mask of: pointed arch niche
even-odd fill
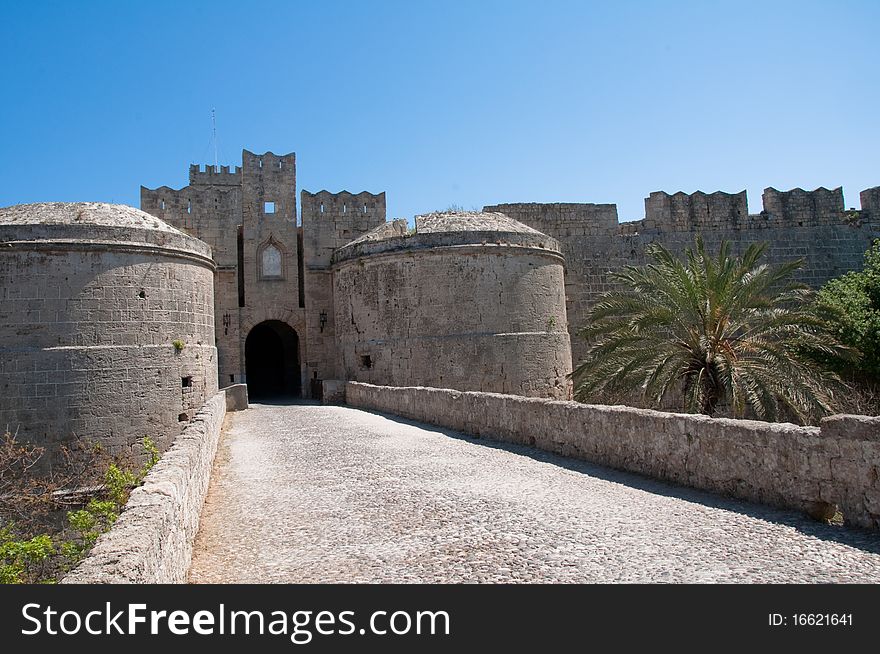
[[[257,261],[259,273],[260,280],[283,280],[286,276],[285,255],[286,251],[282,244],[278,241],[270,234],[268,240],[261,244],[257,251]]]

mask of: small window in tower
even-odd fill
[[[345,203],[343,203],[342,210],[343,213],[346,213],[346,210],[347,208]]]
[[[278,165],[279,170],[282,169],[282,161],[279,160]]]
[[[181,378],[182,386],[182,388],[188,388],[192,387],[193,383],[193,377],[191,376],[186,376]]]
[[[163,210],[165,210],[166,206],[166,204],[164,200],[161,200],[161,204],[160,202],[161,208]]]
[[[259,166],[260,169],[261,167],[261,170],[263,166],[263,162],[261,158],[258,160]]]
[[[274,214],[275,212],[275,203],[273,202],[264,202],[264,213],[267,214]]]
[[[363,212],[366,213],[367,213],[367,206],[365,203],[363,206]]]
[[[372,368],[373,363],[370,355],[361,355],[360,357],[361,367],[367,369]]]
[[[320,205],[320,213],[324,213],[324,205],[322,202]]]
[[[190,199],[188,202],[187,209],[187,213],[192,213],[192,203]]]

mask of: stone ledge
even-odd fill
[[[225,392],[226,402],[226,411],[229,412],[245,410],[250,406],[246,384],[234,384],[219,390]]]
[[[214,395],[193,418],[170,448],[145,478],[143,485],[133,490],[124,510],[111,530],[100,537],[88,556],[60,582],[68,584],[105,583],[184,583],[191,562],[193,542],[198,530],[200,514],[206,494],[226,408],[226,394],[221,392]]]

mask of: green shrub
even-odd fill
[[[875,385],[880,384],[880,239],[877,239],[866,253],[864,266],[861,271],[852,271],[829,281],[818,292],[818,308],[830,314],[829,322],[833,331],[841,341],[859,352],[857,360],[840,366],[849,377]]]

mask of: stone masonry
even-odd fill
[[[335,251],[333,268],[337,339],[345,379],[405,386],[414,384],[568,399],[571,364],[563,282],[563,261],[556,241],[501,214],[477,213],[439,213],[417,217],[414,232],[406,232],[404,220],[386,225]]]
[[[355,379],[383,382],[419,377],[433,368],[424,358],[409,359],[399,335],[409,330],[411,337],[427,336],[428,331],[411,325],[420,311],[439,324],[430,326],[431,336],[452,337],[475,318],[475,302],[511,328],[492,327],[495,333],[521,333],[517,311],[546,289],[533,273],[515,282],[525,304],[483,302],[491,296],[468,295],[489,282],[496,271],[471,250],[443,250],[447,261],[442,265],[434,248],[406,248],[380,259],[360,240],[369,233],[371,241],[414,242],[406,223],[386,223],[386,194],[301,191],[301,224],[297,223],[295,155],[255,154],[244,150],[241,168],[190,166],[190,184],[182,190],[141,188],[142,209],[209,243],[215,252],[216,327],[221,385],[247,381],[248,335],[284,341],[286,374],[298,380],[288,393],[318,397],[324,380]],[[555,240],[564,259],[565,320],[575,365],[585,350],[577,335],[598,295],[614,287],[608,273],[624,266],[645,264],[645,246],[657,241],[679,254],[701,233],[710,251],[727,239],[738,253],[754,242],[768,241],[768,260],[773,263],[800,258],[806,260],[798,278],[813,287],[861,265],[863,254],[880,232],[880,186],[861,192],[862,210],[844,210],[842,189],[790,190],[765,189],[761,213],[749,214],[746,193],[650,193],[643,220],[620,223],[614,204],[501,204],[484,207],[484,214],[500,213]],[[516,366],[524,361],[519,355],[503,360],[482,361],[484,348],[453,348],[454,337],[439,360],[456,372],[438,373],[430,382],[483,391],[485,379],[503,375],[502,366]],[[561,370],[554,358],[536,378],[491,388],[498,391],[556,396],[555,384],[545,382]],[[369,336],[350,335],[362,326],[352,324],[352,308],[362,302],[375,304]],[[551,329],[532,326],[526,331],[546,333],[539,344],[557,353],[558,347],[543,341],[557,339],[562,317],[551,311],[544,317]],[[479,279],[479,285],[459,284],[459,295],[447,298],[437,265],[447,266],[444,278]],[[444,228],[491,244],[504,229],[485,239],[464,217],[456,228]],[[416,223],[418,238],[427,238],[428,222]],[[271,323],[273,333],[258,332],[253,328]],[[378,368],[362,365],[368,355]],[[385,352],[376,358],[366,350]]]
[[[614,288],[608,273],[626,266],[646,264],[645,247],[656,241],[679,255],[692,245],[697,234],[701,234],[709,251],[716,251],[722,240],[730,241],[733,253],[741,253],[752,243],[766,241],[768,245],[766,260],[775,264],[803,257],[804,266],[795,277],[816,289],[829,279],[861,267],[864,253],[880,234],[880,186],[861,192],[862,211],[845,210],[842,189],[806,191],[799,189],[784,192],[768,187],[763,194],[764,211],[749,215],[746,193],[651,193],[645,201],[645,219],[619,223],[616,204],[546,204],[524,203],[490,205],[484,211],[500,211],[556,239],[561,245],[566,261],[566,285],[567,307],[575,364],[583,356],[585,346],[575,333],[586,324],[589,308],[602,293]]]
[[[95,203],[41,203],[0,209],[0,429],[8,429],[21,440],[49,448],[43,463],[50,465],[59,445],[77,436],[103,446],[110,454],[130,454],[143,459],[142,438],[149,437],[164,451],[191,417],[217,390],[214,320],[213,263],[207,245],[132,207]]]

